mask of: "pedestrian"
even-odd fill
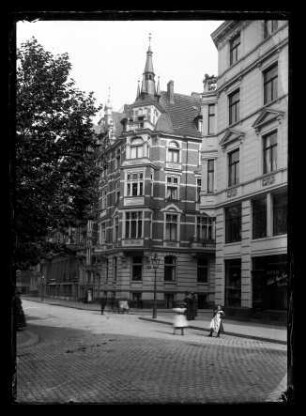
[[[213,333],[217,334],[216,335],[216,337],[220,337],[220,332],[224,332],[223,324],[222,321],[225,315],[224,311],[222,309],[221,305],[218,305],[217,308],[214,309],[213,313],[213,317],[210,323],[210,331],[208,336],[211,337],[213,336]]]
[[[23,328],[27,326],[24,311],[22,305],[22,301],[20,297],[20,292],[18,291],[15,292],[14,301],[14,309],[15,315],[16,329],[18,330],[22,330]]]
[[[173,308],[173,310],[175,313],[175,315],[173,323],[173,335],[175,335],[176,331],[176,329],[181,329],[181,335],[184,335],[184,328],[186,328],[188,327],[188,323],[185,315],[186,309],[185,304],[180,304],[179,307]]]
[[[193,292],[191,292],[191,319],[194,320],[196,318],[197,314],[198,305],[197,298],[196,294]]]
[[[192,320],[192,301],[191,294],[189,292],[185,292],[185,295],[184,302],[186,306],[186,314],[187,320]]]
[[[101,315],[105,314],[104,313],[105,308],[107,303],[107,298],[106,296],[102,296],[100,300],[101,310]]]

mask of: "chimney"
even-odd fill
[[[172,80],[168,82],[167,87],[167,95],[168,99],[171,104],[174,104],[174,80],[173,82]]]

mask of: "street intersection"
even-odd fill
[[[286,388],[286,345],[232,336],[224,334],[221,339],[209,338],[205,332],[189,328],[184,336],[172,334],[171,326],[139,319],[137,315],[120,315],[108,312],[102,316],[98,311],[80,310],[24,300],[23,304],[25,311],[28,325],[25,330],[34,335],[35,343],[19,345],[17,333],[17,403],[69,403],[134,404],[160,404],[251,403],[277,401]]]

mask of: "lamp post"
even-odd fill
[[[45,293],[45,279],[44,275],[41,275],[41,301],[44,301]]]
[[[152,318],[155,319],[157,315],[156,300],[156,288],[157,280],[156,276],[157,270],[159,266],[160,260],[157,256],[157,254],[156,252],[152,258],[151,256],[151,260],[152,266],[154,270],[154,290],[153,307],[153,311]]]

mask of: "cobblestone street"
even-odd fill
[[[110,313],[102,316],[96,311],[84,311],[57,306],[24,301],[24,306],[27,318],[28,326],[25,330],[37,336],[36,342],[19,348],[17,343],[17,403],[54,403],[77,402],[110,404],[135,403],[232,403],[276,401],[285,388],[286,364],[286,346],[282,345],[224,335],[221,339],[209,338],[202,332],[190,329],[186,331],[185,336],[173,335],[171,326],[139,320],[136,315],[119,315]]]

